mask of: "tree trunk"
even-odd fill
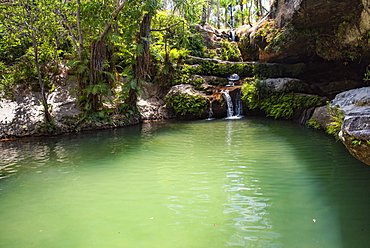
[[[209,25],[210,22],[210,18],[212,10],[212,5],[213,7],[214,1],[212,0],[210,0],[208,4],[207,16],[207,20],[206,20]]]
[[[205,4],[204,3],[202,13],[202,17],[200,23],[198,23],[202,26],[204,26],[206,22],[208,10],[207,12],[207,5]]]
[[[80,0],[77,0],[77,2],[78,6],[76,20],[77,18],[77,28],[79,37],[78,42],[79,42],[78,49],[78,56],[80,60],[83,58],[83,54],[82,56],[84,46],[83,41],[83,37],[81,25],[80,12],[81,8],[81,4]]]
[[[112,22],[116,19],[118,15],[125,5],[126,0],[117,6],[115,10],[111,15],[111,18],[108,22],[103,31],[96,40],[92,41],[90,48],[91,52],[90,59],[89,72],[88,76],[89,82],[85,82],[87,77],[86,73],[82,72],[79,76],[80,94],[86,94],[86,99],[84,103],[81,104],[86,106],[85,107],[84,111],[95,112],[102,108],[102,103],[101,99],[103,95],[109,93],[102,87],[98,87],[97,84],[106,84],[110,87],[110,82],[113,80],[111,76],[113,71],[112,58],[112,52],[110,48],[106,43],[106,38],[112,28]],[[79,28],[80,37],[80,45],[83,45],[82,33]],[[81,60],[84,60],[83,50],[81,48]],[[110,67],[104,68],[108,61]],[[80,0],[77,0],[79,5],[80,9]],[[79,21],[79,13],[77,17]],[[81,28],[79,24],[78,27]]]
[[[245,24],[244,19],[244,7],[243,0],[241,0],[239,1],[241,16],[241,25],[244,25]]]
[[[137,113],[138,109],[136,104],[139,87],[148,79],[148,75],[150,62],[150,40],[149,42],[150,34],[150,30],[152,15],[146,12],[143,17],[140,27],[140,31],[137,38],[137,43],[139,48],[134,69],[135,78],[136,82],[135,87],[130,88],[127,100],[127,107],[128,107],[127,111],[131,110],[133,113]]]
[[[220,15],[220,0],[217,0],[217,28],[220,29],[220,20],[221,22],[220,18],[221,20]]]
[[[152,18],[151,14],[147,13],[146,13],[143,18],[142,23],[141,21],[140,31],[138,37],[138,46],[141,47],[141,48],[137,57],[135,68],[135,77],[138,81],[139,84],[147,79],[148,75],[150,58],[150,40],[149,42],[150,34],[150,27]]]
[[[113,74],[113,65],[111,64],[112,58],[112,53],[110,47],[102,40],[96,40],[92,42],[91,47],[90,65],[89,72],[89,87],[92,87],[88,93],[88,100],[91,104],[91,111],[97,111],[102,108],[102,100],[101,102],[102,95],[107,94],[107,92],[104,92],[102,88],[95,86],[99,84],[104,84],[111,85],[112,78],[108,74]],[[110,63],[109,67],[105,68],[106,62]],[[98,88],[96,90],[92,90],[93,86]]]
[[[250,27],[252,27],[251,18],[251,14],[252,16],[251,11],[253,3],[252,0],[250,0],[250,4],[248,10],[248,23]]]
[[[43,80],[41,73],[38,56],[38,46],[35,35],[35,31],[34,31],[33,27],[31,27],[32,29],[31,39],[32,39],[33,48],[35,56],[35,63],[38,76],[38,79],[41,90],[42,102],[42,104],[44,108],[45,119],[46,123],[53,123],[53,120],[48,109],[48,105],[47,100],[45,93],[44,81]]]

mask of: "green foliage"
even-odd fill
[[[188,23],[199,23],[203,12],[205,1],[203,0],[174,0],[172,1],[174,6],[173,10],[174,12],[178,12]]]
[[[175,85],[184,84],[188,83],[190,75],[195,74],[195,68],[191,66],[184,64],[177,68],[172,81],[170,85]]]
[[[291,92],[277,91],[273,91],[266,87],[265,83],[258,79],[251,82],[243,84],[242,91],[242,99],[246,104],[248,108],[253,109],[258,109],[262,110],[269,116],[276,118],[281,118],[288,119],[292,117],[295,111],[313,106],[321,105],[321,102],[317,96],[298,96]]]
[[[312,118],[308,120],[307,123],[308,126],[316,129],[321,129],[321,125],[318,123],[316,119]]]
[[[370,66],[370,64],[366,69],[366,71],[364,77],[364,81],[370,81],[370,69],[369,71]]]
[[[241,54],[238,45],[234,42],[224,41],[222,42],[221,55],[221,59],[224,60],[230,61],[234,61],[238,62],[241,61]]]
[[[165,100],[169,107],[174,109],[177,115],[180,115],[185,116],[183,115],[199,116],[203,114],[208,104],[207,100],[203,97],[199,95],[194,95],[192,96],[184,94],[177,93],[166,97]]]
[[[223,77],[227,77],[235,73],[242,77],[249,77],[253,75],[253,71],[254,65],[255,64],[249,63],[225,64],[217,63],[207,61],[203,61],[205,62],[200,63],[198,67],[193,70],[194,74],[203,75],[211,75]]]
[[[364,144],[369,146],[370,145],[370,141],[368,140],[360,140],[354,139],[352,136],[352,145],[355,146],[359,146],[363,144]]]
[[[332,106],[328,105],[328,109],[330,114],[331,120],[331,121],[326,130],[327,133],[332,135],[338,139],[339,139],[339,133],[343,124],[344,120],[343,118],[344,114],[344,111],[340,110],[341,109],[337,106]]]
[[[152,32],[152,39],[154,50],[164,58],[166,53],[173,49],[182,50],[186,51],[186,53],[194,56],[203,57],[206,50],[204,43],[204,41],[199,32],[196,32],[193,27],[188,24],[184,18],[177,17],[170,15],[168,11],[163,11],[158,13],[155,17],[152,22],[152,29],[167,29],[165,30]],[[171,25],[175,25],[167,30]]]
[[[238,42],[239,49],[241,53],[242,57],[245,61],[257,61],[259,58],[259,54],[258,47],[254,44],[250,42],[250,38],[249,35],[244,35],[246,36],[241,37],[239,43]]]

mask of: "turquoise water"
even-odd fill
[[[162,247],[334,247],[370,247],[370,167],[354,159],[341,144],[322,132],[305,128],[290,122],[253,118],[227,120],[180,122],[157,122],[119,129],[0,143],[0,247]]]

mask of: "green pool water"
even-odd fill
[[[322,247],[326,248],[355,247],[370,247],[370,167],[354,159],[341,144],[322,132],[305,128],[290,122],[253,118],[246,118],[239,120],[225,120],[182,122],[154,122],[132,127],[46,138],[31,139],[0,143],[0,247],[74,247],[78,248],[91,247],[146,247],[150,248],[195,247]]]

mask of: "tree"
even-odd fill
[[[112,29],[113,22],[117,17],[120,12],[126,4],[126,0],[119,3],[115,10],[111,15],[111,19],[108,22],[104,29],[96,39],[91,43],[90,48],[91,49],[90,54],[89,79],[89,85],[87,88],[87,97],[88,101],[91,105],[91,111],[96,112],[102,107],[101,98],[104,93],[110,91],[109,83],[114,77],[112,79],[112,72],[114,65],[112,65],[112,51],[111,47],[107,43],[107,37],[109,33]]]
[[[42,101],[41,102],[43,106],[45,119],[45,123],[53,123],[53,120],[50,114],[45,91],[45,80],[46,76],[43,70],[47,67],[51,59],[56,59],[57,55],[57,37],[54,35],[59,32],[55,21],[54,16],[49,7],[53,2],[48,0],[44,0],[36,2],[29,0],[15,0],[6,2],[6,6],[2,8],[3,33],[8,41],[8,45],[12,46],[21,42],[31,44],[33,56],[33,66],[36,70],[36,77],[38,81],[41,92]]]

